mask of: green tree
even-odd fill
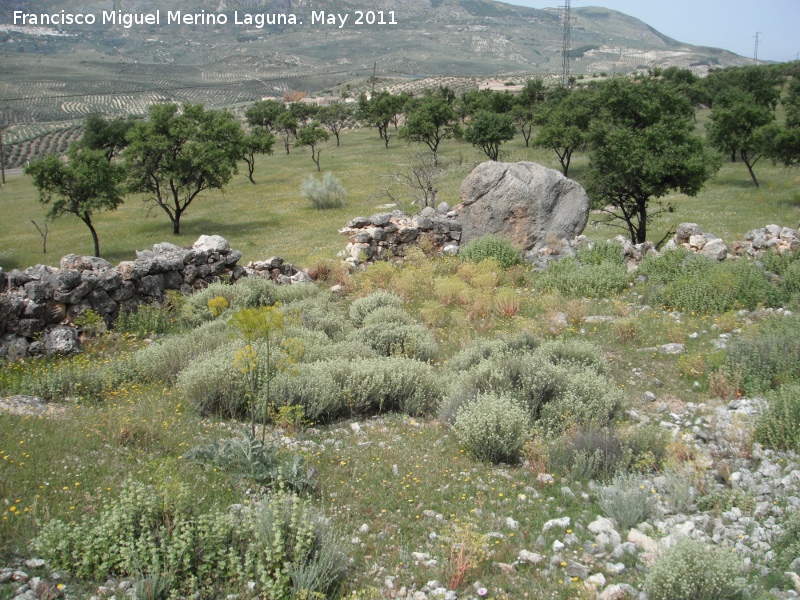
[[[335,136],[337,148],[340,144],[340,132],[354,119],[354,110],[352,106],[343,102],[337,102],[321,108],[317,114],[317,120]]]
[[[782,102],[786,115],[784,124],[772,123],[764,127],[760,133],[761,138],[760,143],[763,149],[764,155],[770,158],[775,162],[779,162],[787,166],[800,166],[800,73],[790,81],[787,97]]]
[[[510,113],[514,124],[522,135],[526,146],[528,148],[536,115],[546,97],[546,90],[542,78],[535,78],[527,81],[521,92],[516,98]]]
[[[174,103],[150,106],[149,119],[134,126],[129,133],[130,144],[123,153],[129,178],[129,191],[147,195],[146,200],[160,207],[168,216],[173,225],[173,234],[179,235],[181,217],[195,199],[206,189],[223,189],[237,171],[237,161],[242,157],[243,133],[239,121],[228,111],[206,110],[202,105],[185,103],[180,110]]]
[[[712,145],[720,151],[734,156],[738,154],[746,166],[755,187],[760,187],[754,172],[754,167],[763,155],[764,147],[761,129],[772,122],[775,118],[773,109],[768,105],[761,104],[752,93],[737,89],[732,89],[716,99],[711,116],[711,123],[708,130],[708,138]]]
[[[278,115],[276,122],[276,130],[280,132],[284,145],[287,156],[290,152],[290,146],[297,133],[298,123],[296,117],[289,111],[287,110]]]
[[[315,104],[299,101],[290,103],[288,109],[299,125],[306,125],[315,117],[319,110],[319,107]]]
[[[109,161],[104,151],[72,146],[67,153],[66,163],[55,154],[50,154],[29,164],[25,169],[25,173],[31,176],[39,192],[39,199],[42,204],[51,206],[46,218],[53,220],[67,214],[73,214],[82,220],[90,230],[93,239],[95,256],[100,256],[99,239],[92,220],[94,214],[103,210],[114,210],[123,202],[122,185],[125,171],[123,166]]]
[[[572,156],[575,151],[584,150],[588,141],[590,125],[595,114],[595,107],[592,89],[579,89],[571,92],[562,88],[557,88],[564,91],[549,100],[543,108],[538,120],[541,126],[534,142],[536,146],[552,149],[556,154],[560,162],[564,176],[568,176]]]
[[[590,128],[589,152],[590,162],[585,184],[595,207],[607,214],[609,223],[626,229],[633,244],[647,240],[647,226],[653,218],[665,209],[650,210],[651,198],[661,198],[673,189],[691,196],[696,195],[704,183],[718,169],[718,157],[704,148],[702,141],[695,133],[691,107],[687,99],[670,86],[651,79],[640,82],[616,79],[606,83],[598,93],[599,114]]]
[[[359,107],[360,119],[370,126],[376,127],[387,148],[391,137],[389,125],[394,123],[396,129],[398,117],[402,112],[408,98],[400,95],[395,95],[382,91],[367,99],[366,95],[362,94],[359,100]]]
[[[275,137],[268,131],[261,127],[253,127],[249,133],[244,136],[242,147],[242,156],[248,167],[248,177],[251,183],[256,183],[253,177],[255,166],[255,158],[256,154],[272,154]]]
[[[323,142],[328,141],[329,137],[329,133],[321,127],[320,123],[313,120],[310,124],[302,126],[297,130],[296,141],[296,146],[306,146],[311,149],[312,159],[316,165],[319,173],[320,171],[320,157],[322,150],[317,146]]]
[[[500,114],[480,109],[471,120],[464,133],[464,140],[483,150],[492,161],[498,161],[500,146],[503,142],[513,139],[515,131],[510,115]]]
[[[245,117],[250,127],[260,127],[273,134],[279,130],[277,122],[279,116],[287,110],[282,102],[270,99],[272,100],[263,100],[254,102],[245,112]]]
[[[442,140],[460,135],[460,129],[458,118],[451,103],[446,95],[438,91],[412,103],[407,113],[405,125],[399,129],[399,138],[420,143],[425,143],[433,153],[434,165],[438,165],[438,147]]]
[[[128,132],[139,119],[135,117],[120,118],[109,120],[96,112],[87,116],[84,121],[84,132],[79,143],[81,147],[103,151],[110,162],[128,145],[127,136]]]

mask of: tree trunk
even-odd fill
[[[89,213],[85,213],[81,218],[90,230],[92,235],[94,246],[94,256],[100,257],[100,253],[99,240],[97,233],[91,221],[91,217]]]
[[[753,161],[747,154],[743,149],[741,152],[741,157],[747,168],[754,186],[758,188],[760,187],[759,183],[753,171],[753,167],[756,161]]]
[[[647,231],[647,199],[638,201],[638,217],[639,221],[637,231],[637,238],[635,243],[642,243],[646,241]]]

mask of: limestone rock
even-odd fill
[[[222,254],[227,254],[230,250],[230,245],[225,239],[217,235],[206,236],[208,235],[201,235],[193,245],[193,249],[196,251],[215,252]]]
[[[584,189],[577,183],[564,177],[560,172],[531,162],[503,163],[490,161],[478,165],[461,185],[462,204],[456,208],[458,219],[462,226],[462,242],[488,234],[501,234],[510,238],[513,242],[527,250],[549,237],[570,239],[581,234],[588,220],[590,201]]]
[[[44,341],[44,351],[47,356],[73,354],[79,351],[80,346],[76,329],[68,326],[57,326],[45,332]]]

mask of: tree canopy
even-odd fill
[[[74,145],[68,150],[66,162],[55,154],[50,154],[29,164],[25,169],[25,173],[31,176],[39,192],[39,199],[42,204],[51,206],[46,218],[53,220],[67,214],[75,215],[83,221],[90,230],[94,245],[94,255],[100,257],[99,239],[92,220],[93,214],[105,210],[115,210],[123,201],[122,188],[121,184],[124,177],[124,169],[121,165],[109,161],[106,154],[103,150],[84,148]]]
[[[320,173],[320,157],[322,149],[317,148],[319,144],[328,140],[330,135],[321,127],[320,123],[316,121],[312,122],[299,128],[296,135],[296,145],[310,147],[314,164],[315,163]]]
[[[433,154],[434,164],[438,164],[438,148],[442,140],[460,135],[460,128],[457,115],[452,105],[452,100],[441,90],[410,103],[410,108],[407,112],[405,125],[400,128],[399,138],[426,144]]]
[[[719,167],[719,158],[705,148],[702,141],[695,133],[691,107],[687,99],[669,86],[652,79],[641,82],[620,79],[607,82],[600,90],[598,96],[599,116],[591,125],[589,151],[590,163],[586,178],[586,187],[595,207],[606,213],[612,226],[619,220],[634,244],[646,241],[648,223],[664,209],[650,210],[651,199],[662,197],[674,189],[691,196],[696,195],[704,183]]]
[[[145,194],[146,200],[160,207],[168,216],[173,225],[173,234],[179,235],[181,217],[195,199],[204,191],[210,189],[223,189],[237,171],[237,162],[243,155],[243,133],[239,121],[227,111],[207,110],[201,105],[185,103],[180,110],[176,104],[151,105],[148,119],[135,125],[129,133],[130,144],[123,153],[128,174],[130,191]]]
[[[500,146],[503,142],[513,139],[515,132],[511,117],[506,114],[500,114],[480,109],[471,120],[464,133],[464,140],[483,150],[486,155],[493,161],[498,161]]]

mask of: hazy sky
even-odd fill
[[[665,35],[686,43],[723,48],[744,56],[753,57],[756,32],[760,32],[758,59],[781,61],[795,60],[800,49],[800,0],[580,0],[572,0],[571,7],[600,6],[619,11],[642,20]],[[556,7],[564,4],[563,0],[503,0],[509,3],[539,8]]]

